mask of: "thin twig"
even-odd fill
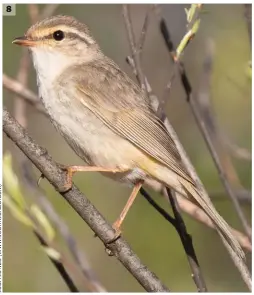
[[[123,16],[125,24],[128,37],[128,42],[129,40],[130,47],[134,61],[138,79],[139,79],[139,83],[141,87],[148,96],[148,92],[147,89],[143,72],[141,67],[140,56],[140,52],[137,48],[136,42],[130,15],[129,9],[129,5],[123,4],[122,7]]]
[[[47,114],[44,109],[35,93],[34,93],[28,89],[24,88],[24,92],[30,95],[23,95],[21,91],[22,85],[14,80],[3,74],[3,86],[10,91],[16,93],[17,90],[19,92],[17,93],[37,110],[43,114],[47,116]],[[193,218],[203,223],[209,227],[214,229],[214,225],[203,211],[198,207],[186,199],[182,203],[180,194],[177,196],[180,209],[190,215]],[[189,169],[189,173],[192,174],[192,178],[198,183],[198,177],[195,171],[176,134],[173,128],[166,117],[164,123],[175,143],[181,156],[183,161],[186,162],[185,165]],[[246,236],[242,233],[234,229],[232,229],[241,246],[247,250],[251,252],[251,245]],[[145,79],[149,93],[149,97],[152,105],[155,110],[157,109],[159,103],[157,97],[153,94],[152,89],[146,77]],[[162,186],[161,184],[153,182],[148,183],[146,182],[151,188],[160,193],[163,193]],[[128,63],[132,68],[135,75],[136,73],[133,60],[131,57],[127,57],[126,59]],[[207,193],[204,191],[204,187],[200,187],[202,193]],[[6,83],[6,81],[11,81],[11,83]],[[19,87],[13,87],[13,85],[17,86]],[[30,98],[35,98],[35,100]],[[200,182],[200,186],[202,185]]]
[[[207,128],[208,133],[209,133],[214,146],[220,158],[221,163],[228,175],[228,180],[237,187],[241,187],[240,181],[236,172],[234,168],[230,157],[227,151],[224,147],[224,139],[217,124],[215,114],[212,107],[210,99],[210,95],[212,68],[214,56],[214,44],[212,40],[208,39],[206,46],[207,50],[205,58],[203,64],[203,73],[200,79],[200,85],[197,97],[198,101],[197,106]]]
[[[28,51],[25,47],[24,49],[23,47],[22,54],[16,80],[24,86],[22,87],[27,87],[28,71],[29,71],[30,61]],[[26,110],[26,103],[18,96],[17,95],[14,99],[14,116],[19,123],[20,123],[25,129],[27,125]],[[28,4],[28,11],[30,16],[31,22],[31,24],[35,22],[38,15],[38,8],[36,4]]]
[[[140,192],[143,196],[158,212],[168,221],[176,228],[176,221],[173,217],[172,218],[168,212],[167,212],[155,202],[152,198],[143,187],[140,190]]]
[[[213,139],[211,138],[211,134],[208,129],[206,122],[202,116],[198,109],[197,103],[191,95],[189,96],[189,102],[196,121],[201,131],[206,142],[215,164],[224,187],[230,197],[235,209],[238,216],[243,226],[245,232],[251,240],[251,229],[245,216],[240,205],[234,189],[231,186],[229,179],[230,178],[228,170],[225,169],[225,164],[231,164],[230,165],[231,169],[230,171],[234,171],[234,176],[236,173],[234,169],[233,170],[233,165],[229,162],[222,164],[221,157],[215,147]],[[224,156],[226,154],[223,150]],[[227,169],[229,166],[227,165]]]
[[[205,124],[204,118],[202,117],[197,108],[196,102],[193,98],[191,85],[187,76],[183,63],[178,63],[178,70],[180,74],[183,87],[186,93],[187,98],[187,102],[189,102],[191,109],[198,124],[199,128],[200,128],[207,143],[217,168],[219,172],[219,175],[227,192],[232,200],[234,205],[243,225],[248,237],[251,235],[249,226],[247,221],[242,211],[238,201],[234,194],[234,192],[231,187],[222,165],[221,164],[219,158],[211,140]],[[220,235],[224,244],[228,251],[235,265],[241,273],[243,279],[247,285],[250,290],[251,288],[251,280],[250,276],[249,271],[244,261],[240,260],[239,258],[230,248],[224,237]],[[205,192],[199,179],[198,178],[197,186],[204,197],[208,199],[209,197]],[[194,180],[196,178],[192,177]],[[185,162],[185,159],[182,160]]]
[[[183,163],[192,178],[195,182],[200,194],[204,199],[209,200],[210,199],[205,189],[194,168],[190,161],[173,128],[165,116],[164,123],[175,144],[180,155]],[[242,278],[251,290],[251,281],[249,271],[244,261],[240,260],[238,256],[232,251],[229,245],[223,236],[219,233],[220,237],[235,265],[241,274]],[[176,194],[177,198],[181,199],[183,200],[182,205],[184,210],[199,220],[201,220],[209,226],[214,228],[214,225],[208,216],[207,216],[193,204],[183,199],[181,195]],[[240,235],[242,234],[232,228],[232,232],[237,235],[236,236],[241,244],[245,247],[251,250],[251,243]],[[152,91],[150,86],[150,93],[149,97],[151,101],[151,104],[155,111],[157,111],[159,103],[158,99],[155,95],[151,95]],[[183,77],[182,82],[186,90],[190,91],[191,87],[188,80]],[[152,186],[158,187],[158,184],[153,182]],[[138,74],[135,68],[133,68],[134,73]],[[159,191],[164,192],[163,187]],[[129,64],[131,64],[131,61],[129,57]],[[145,80],[148,85],[147,78]],[[135,63],[132,64],[135,66]]]
[[[35,142],[10,114],[5,108],[3,111],[3,129],[5,133],[21,150],[33,163],[63,197],[89,226],[107,247],[111,254],[115,256],[147,291],[156,292],[169,292],[168,288],[164,286],[160,280],[143,264],[124,239],[121,237],[115,241],[108,243],[114,238],[115,232],[113,228],[107,222],[91,203],[84,194],[83,194],[73,185],[70,190],[66,192],[64,188],[64,185],[66,181],[66,173],[52,159],[45,149],[36,144]]]
[[[39,12],[39,8],[37,4],[28,4],[28,11],[30,19],[31,24],[33,24],[37,22],[39,18],[40,13]]]
[[[27,123],[26,112],[26,105],[23,99],[20,98],[20,95],[28,95],[33,102],[33,98],[38,99],[34,95],[30,95],[32,94],[23,90],[26,88],[29,68],[30,62],[28,51],[27,49],[23,49],[22,56],[20,60],[20,65],[17,76],[16,80],[20,83],[20,90],[19,95],[16,96],[14,100],[14,116],[23,127],[26,127]],[[44,8],[40,15],[39,8],[37,4],[28,4],[28,11],[30,18],[32,24],[36,23],[39,19],[43,19],[52,15],[59,5],[60,4],[47,4]],[[16,83],[6,76],[3,76],[3,83],[7,84],[11,87],[19,87],[18,85],[12,85]],[[39,111],[43,111],[45,109],[38,107]]]
[[[191,202],[179,194],[177,194],[177,199],[180,209],[191,216],[195,219],[209,227],[215,230],[216,230],[214,224],[211,220],[201,209]],[[248,237],[244,234],[231,227],[231,230],[234,235],[237,239],[240,245],[245,249],[250,252],[252,252],[252,246],[250,242]],[[162,193],[163,193],[166,198],[164,191],[164,189]]]
[[[225,166],[226,165],[230,170],[232,177],[239,182],[237,175],[226,152],[223,151],[220,143],[221,148],[220,149],[223,153],[224,156],[227,156],[225,160],[222,163],[223,156],[220,157],[212,140],[211,135],[208,129],[208,121],[214,130],[216,125],[215,121],[214,116],[211,115],[211,111],[209,107],[209,103],[207,101],[209,96],[208,91],[209,83],[211,72],[211,60],[212,58],[210,49],[209,57],[205,58],[204,66],[203,83],[201,83],[202,88],[198,94],[198,99],[194,100],[193,95],[192,88],[183,64],[178,61],[176,64],[181,77],[182,84],[185,91],[186,92],[187,102],[189,102],[193,114],[207,144],[220,176],[222,182],[228,194],[243,225],[245,231],[249,238],[251,237],[251,231],[246,218],[235,195],[234,191],[231,187],[229,179],[230,177],[228,171]],[[165,21],[162,16],[159,17],[161,18],[160,22],[164,22],[164,31],[160,30],[164,39],[166,46],[168,43],[168,37],[170,34]],[[205,120],[205,116],[201,114],[200,105],[203,101],[202,107],[206,109],[204,111],[209,119],[210,120]],[[170,55],[172,58],[172,52],[170,50]],[[218,139],[216,136],[217,141],[218,143]],[[171,42],[173,44],[172,39]]]
[[[145,17],[141,31],[139,39],[137,46],[137,47],[139,51],[140,56],[141,54],[142,53],[145,41],[148,29],[149,21],[149,13],[151,9],[151,6],[149,5],[148,9],[147,9]]]
[[[16,80],[25,87],[27,87],[27,82],[30,63],[30,61],[28,51],[26,48],[23,48],[18,72]],[[14,99],[14,116],[19,123],[25,128],[27,127],[26,109],[26,105],[25,101],[18,96],[17,95]],[[28,4],[28,11],[30,18],[32,24],[36,22],[37,21],[39,12],[37,4]]]
[[[235,193],[237,197],[240,202],[245,202],[251,204],[252,202],[252,195],[251,191],[249,191],[245,189],[238,189],[240,190],[236,190]],[[210,195],[212,199],[221,200],[225,200],[225,192],[223,191],[212,191],[210,194]]]
[[[180,237],[183,246],[187,255],[188,261],[193,272],[192,276],[193,276],[194,280],[199,292],[207,292],[207,288],[201,272],[200,268],[195,252],[192,241],[192,237],[188,233],[184,222],[178,210],[176,204],[178,199],[174,199],[171,193],[170,189],[167,189],[167,195],[171,204],[175,218],[173,218],[162,208],[154,201],[146,191],[142,188],[140,191],[145,198],[163,217],[172,224],[177,231]]]
[[[200,222],[214,230],[216,230],[216,228],[213,222],[203,210],[195,204],[181,195],[180,194],[176,194],[177,201],[181,210],[189,215],[194,219]],[[248,237],[243,233],[238,231],[235,229],[231,227],[231,230],[234,235],[237,239],[242,248],[243,248],[249,252],[252,252],[252,246],[250,242]],[[159,182],[152,179],[146,179],[145,184],[160,194],[166,199],[164,200],[168,200],[168,195],[165,186],[160,183]],[[159,211],[161,210],[156,210]]]
[[[169,81],[166,86],[161,100],[158,107],[157,112],[158,117],[162,119],[163,122],[165,119],[165,115],[164,111],[166,106],[166,103],[170,94],[173,82],[175,80],[176,74],[176,63],[173,64],[173,68],[171,71],[171,75],[169,79]],[[174,45],[169,34],[169,32],[167,29],[166,23],[164,19],[161,19],[160,24],[160,29],[163,34],[166,45],[168,49],[171,54],[172,59],[174,60],[174,52],[175,50]],[[160,14],[160,10],[158,4],[154,5],[156,14]]]
[[[48,116],[44,108],[41,103],[40,99],[38,97],[34,92],[29,89],[25,87],[20,83],[18,81],[11,78],[5,74],[4,73],[2,77],[3,81],[3,87],[9,91],[10,91],[17,94],[17,95],[23,99],[25,99],[26,103],[30,104],[31,105],[40,112],[47,116]]]
[[[43,192],[41,188],[38,187],[36,179],[32,171],[31,166],[26,163],[23,163],[22,170],[22,174],[26,183],[28,188],[32,191],[39,203],[41,208],[45,212],[47,217],[53,222],[64,239],[74,259],[80,268],[87,281],[89,290],[93,292],[106,292],[105,288],[99,281],[96,275],[89,264],[88,260],[85,254],[78,246],[68,227],[68,226],[65,222],[58,214]]]
[[[173,66],[173,67],[169,81],[166,86],[158,107],[157,112],[157,116],[163,121],[165,120],[166,116],[165,112],[166,104],[172,88],[173,83],[176,77],[176,72],[175,67],[176,69],[176,62]]]
[[[215,121],[215,117],[212,111],[209,98],[209,85],[211,70],[212,57],[209,51],[208,54],[204,61],[202,78],[200,84],[200,88],[197,95],[197,99],[195,99],[190,95],[189,103],[197,123],[201,131],[211,153],[216,166],[220,176],[222,182],[228,194],[229,195],[237,213],[237,214],[241,221],[244,229],[246,233],[251,240],[251,230],[247,220],[242,210],[237,197],[234,190],[231,185],[234,181],[239,186],[240,181],[234,168],[230,158],[224,148],[222,139],[220,141],[220,135],[218,131],[217,122]]]
[[[55,12],[60,5],[59,3],[55,4],[49,4],[45,5],[45,6],[39,17],[40,20],[41,18],[41,20],[50,16],[54,14],[52,13],[56,13]]]
[[[65,268],[63,264],[59,259],[55,259],[53,256],[47,255],[50,260],[55,267],[66,284],[71,292],[79,292],[79,291],[71,278]],[[46,248],[50,248],[50,246],[46,240],[44,238],[42,234],[40,234],[40,232],[36,230],[33,231],[39,241],[42,246]]]
[[[207,292],[207,288],[200,267],[199,263],[196,256],[192,241],[192,238],[190,234],[188,234],[186,226],[182,217],[180,213],[179,207],[177,202],[177,198],[174,197],[174,193],[171,193],[171,190],[167,188],[167,192],[170,203],[175,217],[176,224],[176,228],[180,237],[183,246],[185,250],[190,267],[192,271],[192,276],[198,289],[198,292]]]
[[[129,5],[123,5],[123,15],[125,22],[129,41],[132,54],[134,60],[134,64],[140,86],[144,89],[148,97],[149,96],[146,80],[141,67],[140,56],[135,43],[133,28],[131,21],[129,10]],[[207,291],[205,283],[202,276],[199,264],[198,264],[196,255],[193,246],[191,247],[189,243],[191,239],[186,239],[184,235],[183,236],[183,231],[178,230],[178,234],[179,234],[185,250],[188,259],[190,263],[189,264],[192,270],[193,278],[198,290]],[[176,222],[178,222],[181,220],[179,218],[175,218]],[[176,228],[177,230],[182,226],[179,224]],[[193,251],[187,251],[191,248]],[[178,212],[178,216],[180,216],[180,212]],[[186,235],[187,237],[187,233],[185,230]]]
[[[235,143],[224,133],[220,132],[221,134],[222,140],[223,138],[224,143],[227,147],[232,156],[243,160],[250,161],[252,160],[252,156],[251,151],[250,151],[246,148],[242,147]]]
[[[29,58],[27,49],[23,49],[22,52],[22,56],[20,60],[20,63],[18,73],[16,78],[18,82],[24,86],[25,88],[27,85],[27,81],[29,65]],[[26,104],[24,100],[19,96],[15,96],[14,99],[14,115],[17,120],[23,127],[27,127],[26,112]]]
[[[214,225],[210,218],[206,215],[205,215],[203,211],[194,204],[189,201],[185,198],[178,194],[177,197],[177,202],[181,210],[185,211],[187,213],[198,220],[201,221],[208,226],[214,229]],[[151,205],[168,221],[175,227],[178,224],[174,221],[176,220],[170,216],[166,211],[157,204],[143,188],[141,188],[140,192]],[[243,247],[247,250],[251,252],[252,248],[248,238],[243,234],[233,229],[231,229],[234,234],[238,239],[238,240],[242,247]],[[154,190],[159,192],[163,194],[167,199],[168,197],[167,189],[163,188],[163,187],[160,183],[159,186],[149,184],[152,186]]]

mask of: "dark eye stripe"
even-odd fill
[[[73,39],[78,39],[82,41],[87,45],[91,45],[91,42],[90,42],[86,39],[82,37],[75,33],[71,32],[67,32],[67,34],[65,31],[65,40],[66,38]],[[53,33],[50,34],[43,37],[44,41],[46,39],[54,39],[53,37]]]
[[[68,32],[67,35],[67,37],[74,39],[78,39],[82,41],[87,45],[91,45],[91,43],[86,39],[82,37],[77,34],[72,32]]]

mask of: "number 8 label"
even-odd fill
[[[3,15],[6,16],[15,16],[16,14],[16,5],[14,4],[3,4]]]

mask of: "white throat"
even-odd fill
[[[72,59],[68,57],[60,52],[42,48],[35,48],[31,50],[32,52],[34,66],[37,73],[37,80],[38,86],[41,86],[41,84],[47,84],[47,86],[50,86],[54,81],[64,70],[66,68],[72,64]]]
[[[64,55],[60,52],[55,51],[42,48],[37,48],[35,49],[31,49],[33,61],[37,76],[37,81],[39,93],[39,96],[42,100],[44,106],[49,114],[53,120],[57,120],[53,117],[58,116],[57,111],[61,112],[61,104],[58,98],[58,94],[55,88],[55,84],[54,83],[59,76],[63,73],[66,68],[73,64],[73,60]]]

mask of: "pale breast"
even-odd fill
[[[63,84],[57,83],[58,72],[56,70],[56,57],[54,54],[54,61],[49,53],[41,52],[37,51],[33,56],[38,79],[38,84],[40,96],[53,124],[65,139],[78,156],[88,164],[92,166],[97,166],[107,168],[129,170],[129,172],[121,173],[111,177],[126,181],[135,182],[136,178],[144,178],[144,172],[137,168],[137,164],[140,158],[144,158],[144,154],[137,148],[127,140],[115,133],[110,129],[88,109],[84,105],[80,103],[73,85],[67,81]],[[47,66],[44,67],[40,59],[44,59]],[[61,67],[66,67],[66,64],[58,65]]]
[[[42,80],[40,83],[40,92],[42,96],[43,103],[50,116],[52,123],[65,139],[78,156],[88,164],[92,166],[97,166],[107,168],[129,170],[128,172],[110,175],[107,173],[104,174],[111,177],[114,179],[135,183],[136,179],[144,178],[145,176],[144,172],[137,168],[136,162],[138,161],[138,158],[144,157],[144,154],[137,148],[128,141],[116,134],[110,129],[88,109],[78,103],[76,103],[74,98],[67,97],[65,91],[57,90],[53,87],[48,87]]]

